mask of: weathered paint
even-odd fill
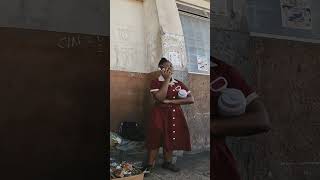
[[[110,63],[110,69],[113,70],[148,73],[149,71],[149,62],[146,56],[146,52],[144,24],[144,15],[143,2],[138,1],[118,0],[110,0],[111,11],[110,16],[111,40],[110,44],[111,48]]]
[[[209,92],[210,90],[208,86],[209,85],[210,77],[205,75],[188,74],[188,82],[187,84],[193,96],[194,96],[195,102],[193,105],[186,106],[185,109],[188,124],[190,132],[192,147],[192,152],[197,152],[211,149],[210,148],[210,94]]]
[[[177,9],[176,4],[174,0],[166,1],[155,1],[149,0],[143,1],[111,0],[111,70],[115,70],[142,73],[148,73],[157,70],[157,63],[161,57],[169,57],[169,53],[173,51],[178,53],[180,65],[175,68],[178,70],[186,70],[186,66],[187,62],[182,28],[181,23]]]
[[[155,0],[156,2],[159,19],[159,23],[161,27],[162,32],[167,33],[169,33],[179,35],[183,35],[182,26],[180,20],[178,11],[177,7],[176,2],[175,0],[165,0],[167,1],[159,0]]]
[[[144,23],[145,35],[146,53],[146,57],[149,64],[149,67],[148,72],[158,71],[158,63],[162,55],[161,29],[159,22],[159,18],[157,12],[157,8],[156,1],[154,0],[144,0],[143,7],[144,5]]]

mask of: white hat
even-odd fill
[[[218,103],[218,111],[220,115],[225,116],[238,116],[244,113],[246,109],[246,105],[247,103],[246,99],[244,95],[240,90],[231,88],[226,88],[222,90],[221,91],[221,95],[219,96]]]

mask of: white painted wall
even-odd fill
[[[183,35],[183,31],[182,28],[178,11],[175,0],[165,0],[167,1],[160,0],[156,0],[158,9],[159,22],[162,29],[165,33],[169,32],[170,33],[178,35]]]
[[[169,58],[172,53],[176,53],[178,57],[177,66],[175,66],[175,70],[186,71],[187,69],[187,61],[182,27],[178,10],[176,4],[177,0],[146,0],[142,1],[130,0],[111,0],[110,3],[111,10],[110,21],[110,38],[111,42],[110,55],[111,57],[110,62],[111,70],[146,73],[152,72],[157,70],[157,65],[161,57],[166,57],[170,60]],[[208,2],[204,1],[203,6],[209,4]]]
[[[147,73],[149,70],[149,64],[146,55],[144,17],[144,13],[143,2],[139,1],[131,0],[110,0],[110,11],[111,9],[110,18],[110,57],[110,66],[111,70],[115,70],[133,72],[138,72]]]
[[[155,0],[144,0],[144,12],[145,32],[145,40],[146,46],[147,60],[149,64],[149,72],[157,71],[159,61],[162,55],[162,48],[160,32],[160,27],[157,7],[156,2]]]
[[[176,3],[176,0],[165,0],[167,1],[160,0],[156,0],[157,8],[158,12],[159,22],[162,32],[161,36],[162,42],[162,56],[163,56],[170,60],[170,54],[174,53],[178,57],[176,61],[171,61],[175,69],[181,71],[187,71],[187,61],[186,54],[185,45],[182,26],[178,10]]]

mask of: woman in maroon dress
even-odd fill
[[[186,86],[182,82],[177,80],[172,77],[173,69],[171,62],[164,58],[162,58],[158,64],[161,74],[157,79],[152,80],[151,85],[151,89],[150,91],[155,101],[155,104],[151,112],[151,118],[148,125],[146,142],[146,146],[148,150],[148,160],[146,168],[149,172],[154,167],[159,148],[163,146],[164,162],[162,165],[163,168],[176,172],[180,170],[171,162],[172,158],[173,150],[182,150],[189,151],[191,150],[190,137],[187,123],[180,105],[194,103],[194,99]],[[182,96],[178,94],[185,94],[185,97]]]

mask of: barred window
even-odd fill
[[[188,62],[188,69],[189,73],[192,73],[208,75],[211,73],[209,72],[210,66],[210,22],[209,18],[202,17],[188,13],[180,11],[180,17],[182,25],[184,36],[187,56]]]

